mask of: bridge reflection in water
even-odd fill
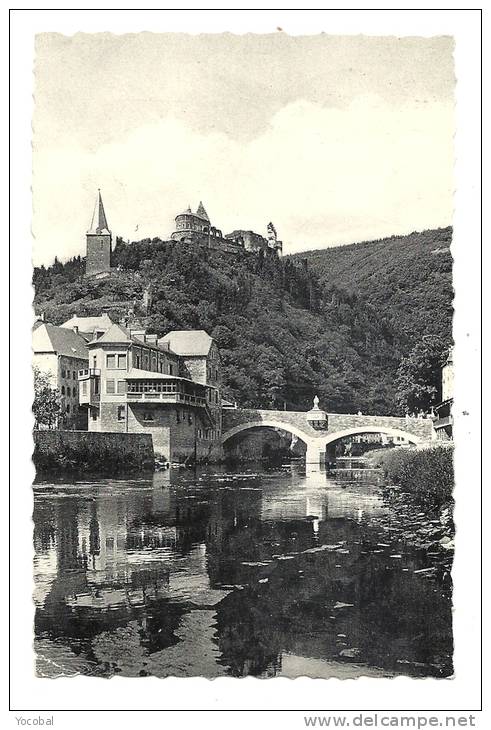
[[[397,519],[379,497],[374,473],[365,472],[358,479],[340,479],[314,467],[306,472],[292,468],[272,472],[234,473],[215,471],[158,473],[153,480],[86,482],[36,485],[34,511],[36,635],[39,674],[45,676],[60,674],[188,676],[277,676],[281,675],[342,676],[412,674],[418,676],[448,676],[452,671],[451,604],[436,575],[430,582],[413,571],[426,566],[429,558],[420,548],[395,543],[389,528]]]

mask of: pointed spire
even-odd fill
[[[196,214],[199,217],[209,222],[209,218],[207,213],[203,205],[202,201],[200,201]]]
[[[88,233],[93,234],[108,234],[110,233],[107,222],[103,204],[100,189],[98,189],[98,193],[93,214],[90,228]]]

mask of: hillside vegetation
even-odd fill
[[[221,351],[224,381],[224,395],[246,407],[305,409],[311,407],[313,395],[318,394],[324,409],[341,412],[397,413],[402,411],[396,390],[397,371],[402,359],[408,354],[425,317],[403,306],[403,297],[398,288],[401,262],[389,271],[379,242],[322,251],[280,260],[273,254],[251,254],[243,251],[236,257],[187,245],[155,239],[126,244],[118,240],[112,260],[116,270],[106,279],[83,278],[84,260],[78,257],[64,264],[57,261],[50,268],[39,267],[34,270],[35,309],[57,325],[74,315],[94,315],[105,311],[118,322],[131,309],[148,330],[161,335],[172,329],[204,328],[216,339]],[[424,277],[438,279],[442,254],[429,255]],[[445,308],[449,335],[450,289],[446,286],[436,302]],[[404,246],[393,244],[391,257],[403,259],[409,256]],[[398,291],[396,299],[385,298],[385,306],[379,306],[384,285],[387,291]],[[428,292],[428,298],[420,303],[429,316],[434,292]],[[436,329],[445,330],[443,313],[434,313]],[[370,260],[369,246],[376,246],[378,254]],[[380,266],[383,259],[384,274],[369,268]],[[419,276],[406,270],[409,279]],[[360,246],[360,260],[353,252]],[[418,289],[423,299],[424,286]]]
[[[385,317],[393,332],[398,347],[406,354],[425,337],[443,338],[447,346],[451,343],[453,309],[452,260],[450,249],[453,230],[449,227],[372,241],[304,253],[291,257],[295,260],[306,259],[311,270],[317,274],[321,287],[325,289],[335,286],[356,294]]]

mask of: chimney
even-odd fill
[[[143,341],[145,341],[145,329],[141,328],[136,328],[134,329],[130,328],[130,337],[133,338],[133,337]]]
[[[157,344],[157,339],[158,339],[156,334],[146,334],[145,337],[145,342],[156,346]]]

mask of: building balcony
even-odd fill
[[[138,392],[128,391],[126,394],[126,399],[128,403],[143,403],[147,404],[154,403],[160,404],[183,405],[204,408],[206,407],[206,399],[199,396],[176,392],[160,392],[154,391]]]
[[[94,368],[87,368],[78,371],[79,391],[79,406],[98,406],[100,402],[100,369]]]
[[[87,368],[78,370],[78,380],[85,380],[89,378],[100,377],[101,373],[100,369],[96,368]]]

